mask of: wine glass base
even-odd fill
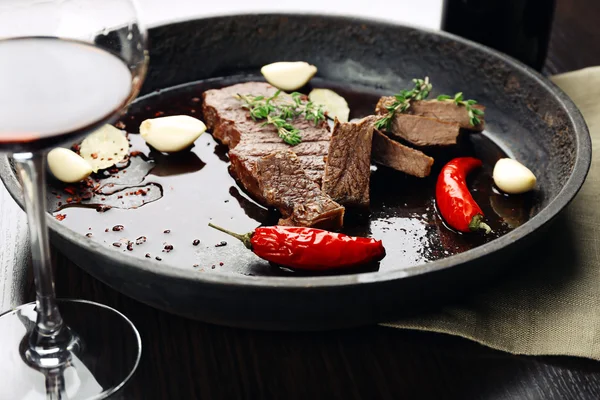
[[[20,399],[37,400],[58,399],[81,400],[103,399],[119,390],[129,379],[137,368],[141,355],[141,341],[139,333],[129,319],[117,311],[104,305],[82,300],[58,300],[58,306],[65,322],[77,338],[79,342],[69,354],[70,360],[64,368],[40,369],[32,367],[23,350],[35,325],[36,317],[35,303],[29,303],[18,307],[0,316],[0,399]]]

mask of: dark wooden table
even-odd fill
[[[250,331],[213,326],[173,316],[141,304],[118,293],[92,278],[59,254],[55,254],[58,296],[93,300],[117,308],[131,318],[142,334],[144,349],[141,365],[129,385],[114,398],[123,399],[436,399],[600,399],[600,363],[588,360],[564,357],[521,357],[495,351],[466,340],[439,334],[405,331],[376,327],[321,333],[279,333]],[[600,0],[559,0],[545,73],[552,74],[600,64]],[[33,288],[24,268],[13,267],[27,265],[26,240],[23,215],[3,189],[0,193],[0,243],[11,244],[0,251],[0,311],[33,299]]]

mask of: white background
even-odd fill
[[[354,16],[399,22],[404,24],[438,30],[440,26],[443,0],[304,0],[300,1],[268,0],[137,0],[142,19],[149,27],[171,21],[176,21],[204,16],[222,15],[253,12],[265,12],[269,13],[284,12],[300,12],[320,14],[333,14]]]
[[[269,0],[136,0],[141,20],[147,27],[206,16],[230,15],[244,13],[268,13],[295,12],[315,14],[330,14],[351,16],[395,22],[418,27],[435,30],[440,29],[443,0],[303,0],[299,1]],[[0,39],[4,36],[29,36],[46,35],[51,32],[56,35],[83,39],[88,39],[91,32],[101,31],[108,26],[116,26],[129,20],[130,3],[117,0],[79,0],[75,2],[62,1],[61,7],[56,7],[58,0],[0,0]]]

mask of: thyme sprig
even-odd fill
[[[271,125],[275,127],[280,138],[285,142],[293,146],[302,142],[301,130],[297,129],[290,121],[294,120],[295,118],[302,117],[308,121],[312,122],[316,125],[325,120],[325,114],[322,106],[318,106],[310,101],[304,102],[302,99],[302,94],[295,92],[290,94],[292,101],[291,103],[281,103],[275,102],[281,92],[279,89],[276,93],[269,97],[237,94],[237,98],[243,102],[243,108],[248,109],[251,117],[255,121],[264,120],[262,126]]]
[[[470,124],[473,126],[480,125],[481,121],[478,116],[484,116],[484,111],[483,111],[472,106],[478,103],[473,99],[468,100],[464,100],[462,92],[457,92],[454,96],[446,95],[441,95],[437,97],[437,100],[442,101],[448,100],[452,100],[456,105],[460,106],[464,106],[467,111],[470,120]]]
[[[389,130],[394,116],[397,112],[400,113],[406,112],[409,108],[412,100],[423,100],[427,98],[432,88],[431,84],[428,77],[423,78],[425,79],[413,79],[412,81],[415,85],[413,89],[409,90],[401,90],[398,94],[394,95],[395,99],[392,104],[386,106],[388,113],[376,122],[375,127],[377,129],[384,129]]]

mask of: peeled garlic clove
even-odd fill
[[[76,153],[66,148],[55,148],[48,153],[47,158],[48,165],[51,172],[58,180],[67,183],[76,183],[88,177],[92,172],[92,168],[88,162]]]
[[[120,130],[111,125],[105,125],[86,137],[81,144],[80,149],[80,155],[91,165],[93,172],[111,167],[123,160],[128,153],[129,149],[129,143],[123,131]]]
[[[297,61],[299,62],[278,62],[266,65],[261,68],[261,72],[267,81],[272,85],[284,91],[291,91],[296,90],[307,84],[317,71],[317,67],[305,62]]]
[[[517,161],[509,158],[503,158],[498,161],[495,166],[493,172],[493,176],[494,182],[499,189],[508,194],[519,194],[527,192],[533,189],[536,184],[536,177],[529,169]]]
[[[143,139],[151,146],[159,151],[168,153],[181,151],[187,148],[197,140],[206,130],[205,124],[201,121],[190,116],[182,115],[177,115],[144,120],[140,126],[140,133]]]
[[[324,110],[326,111],[329,118],[334,119],[337,117],[340,122],[348,122],[350,111],[347,101],[341,96],[335,92],[329,89],[324,89],[318,88],[312,90],[309,94],[309,100],[313,102],[314,104],[323,106]]]

